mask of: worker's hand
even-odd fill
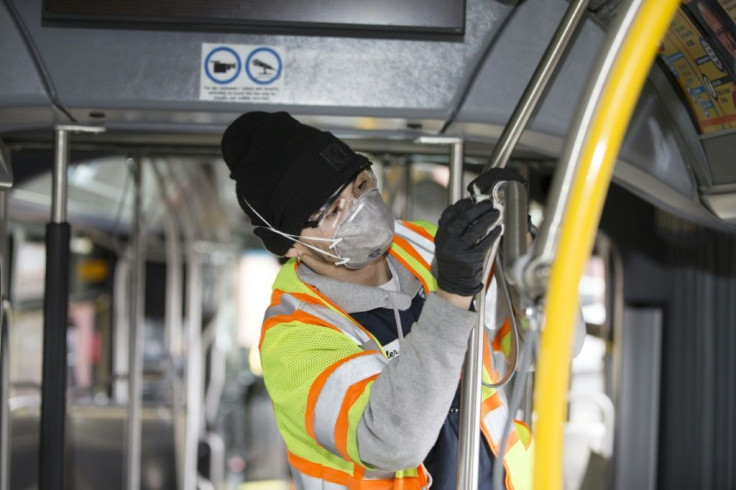
[[[467,188],[471,195],[477,197],[484,195],[490,195],[497,184],[504,181],[516,181],[526,184],[526,180],[515,170],[507,168],[492,168],[482,174],[471,182]]]
[[[472,199],[465,198],[448,207],[443,213],[439,221],[439,226],[435,238],[435,252],[438,274],[438,287],[444,291],[462,296],[470,296],[482,289],[482,272],[484,256],[500,235],[501,227],[497,225],[500,213],[494,208],[490,200],[474,203]]]
[[[498,183],[508,181],[515,181],[527,184],[526,180],[515,170],[507,168],[492,168],[482,174],[471,182],[467,187],[467,189],[476,201],[483,200],[482,196],[491,196],[493,190]],[[528,215],[527,224],[527,231],[531,233],[532,229],[531,215]]]

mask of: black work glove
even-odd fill
[[[439,220],[438,230],[435,237],[435,256],[437,264],[438,285],[443,291],[469,297],[483,288],[482,270],[485,254],[499,237],[501,230],[499,225],[494,226],[500,215],[499,211],[493,208],[492,201],[486,200],[475,204],[471,198],[465,198],[446,208]]]
[[[489,195],[493,192],[495,185],[503,181],[515,181],[523,183],[526,185],[526,180],[515,170],[507,168],[492,168],[482,174],[475,179],[468,185],[467,190],[472,196]]]

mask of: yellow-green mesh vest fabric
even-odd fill
[[[274,283],[272,302],[263,325],[260,349],[265,382],[272,399],[278,427],[286,443],[296,483],[302,488],[318,487],[324,480],[338,487],[385,488],[422,488],[430,482],[422,466],[391,474],[369,471],[359,457],[356,438],[357,428],[369,399],[372,384],[385,360],[385,353],[373,336],[326,298],[297,277],[297,261],[291,260],[283,266]],[[433,238],[437,227],[427,222],[397,222],[395,239],[389,252],[421,281],[426,292],[435,291],[437,285],[430,268],[434,250]],[[318,433],[325,430],[314,423],[315,402],[321,389],[341,372],[350,371],[351,366],[360,364],[361,377],[346,390],[335,431],[317,442]],[[531,436],[527,437],[528,444],[518,443],[521,437],[513,435],[506,456],[507,482],[515,489],[527,488],[525,482],[531,480],[516,473],[531,475]],[[497,426],[484,424],[484,435],[496,453],[498,448],[492,440]],[[496,393],[492,390],[484,389],[484,402]]]

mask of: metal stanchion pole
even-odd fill
[[[134,213],[131,250],[133,255],[133,261],[130,284],[129,342],[128,359],[129,370],[128,379],[127,472],[127,490],[136,490],[140,487],[141,467],[141,438],[142,434],[141,425],[143,366],[143,343],[145,280],[145,229],[142,192],[143,176],[143,167],[140,161],[129,159],[134,177]]]
[[[8,401],[9,397],[9,324],[8,312],[9,304],[9,249],[7,224],[8,216],[8,195],[5,191],[13,186],[13,174],[9,156],[6,152],[2,140],[0,140],[0,490],[8,490],[10,479],[10,425]]]
[[[46,268],[44,300],[43,366],[42,373],[41,414],[39,453],[39,486],[40,490],[63,489],[65,481],[64,468],[66,405],[67,341],[66,337],[69,294],[69,257],[70,227],[67,221],[67,169],[69,152],[68,139],[70,131],[99,133],[105,130],[98,127],[58,126],[55,131],[55,147],[52,186],[51,220],[46,229]]]
[[[10,424],[8,400],[10,379],[9,374],[9,317],[9,273],[7,221],[8,193],[0,190],[0,490],[9,490],[10,476]]]
[[[180,481],[184,481],[185,455],[185,424],[181,415],[185,407],[183,398],[184,394],[184,387],[179,376],[179,367],[183,358],[182,351],[183,324],[182,319],[183,290],[182,271],[183,266],[181,240],[180,218],[167,189],[167,183],[157,161],[152,161],[151,165],[159,192],[161,201],[165,204],[166,212],[163,221],[164,225],[166,249],[166,292],[165,315],[165,340],[172,373],[172,404],[174,440],[174,453],[176,474]]]
[[[464,142],[463,138],[438,136],[424,136],[417,138],[416,142],[421,144],[434,145],[450,145],[450,160],[449,164],[450,172],[450,176],[448,192],[448,204],[452,204],[463,197],[463,174],[464,152]]]
[[[197,466],[198,444],[201,431],[203,395],[203,362],[201,348],[202,318],[202,262],[197,249],[197,242],[199,238],[195,210],[191,201],[182,206],[181,221],[181,227],[184,234],[185,244],[185,258],[187,270],[186,285],[186,354],[187,358],[186,371],[186,425],[184,451],[184,463],[182,479],[179,486],[184,490],[196,490],[198,478]],[[169,165],[169,174],[174,175],[173,167]]]
[[[589,0],[573,0],[570,4],[559,25],[533,76],[515,109],[497,144],[486,168],[505,167],[511,154],[522,133],[583,17]],[[486,292],[484,288],[474,299],[479,312],[480,321],[471,334],[468,353],[463,371],[463,390],[467,387],[471,392],[461,398],[461,424],[459,438],[457,488],[461,490],[476,490],[478,485],[478,454],[481,394],[482,356],[482,334]],[[497,251],[494,247],[488,254],[484,263],[484,278],[488,276]],[[477,386],[469,383],[477,381]]]
[[[70,228],[66,220],[67,177],[66,173],[68,161],[68,131],[63,128],[57,128],[56,133],[52,188],[52,204],[51,221],[46,228],[46,269],[44,303],[43,361],[42,379],[41,416],[39,454],[39,488],[42,490],[63,489],[65,480],[64,465],[65,446],[67,347],[66,339],[69,292],[69,254]]]
[[[464,143],[463,139],[458,139],[451,142],[450,168],[449,197],[450,203],[454,203],[463,197],[463,177]]]

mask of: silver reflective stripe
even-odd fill
[[[287,293],[284,293],[279,304],[269,307],[266,312],[264,320],[279,315],[288,315],[297,310],[301,310],[322,320],[329,324],[334,326],[364,350],[375,350],[381,352],[382,350],[375,340],[351,320],[325,306],[304,302]]]
[[[381,372],[388,363],[381,354],[370,354],[353,358],[338,367],[328,378],[319,394],[314,410],[314,430],[317,441],[324,447],[333,453],[339,455],[336,448],[335,437],[335,427],[346,392],[352,385]]]
[[[309,476],[297,470],[294,466],[290,464],[291,471],[295,485],[298,490],[348,490],[347,486],[329,482],[325,480]]]
[[[494,446],[498,449],[503,432],[504,425],[508,416],[508,410],[505,404],[503,404],[492,410],[483,417],[483,422],[488,430]]]
[[[507,372],[509,368],[505,356],[502,352],[492,351],[493,352],[492,356],[493,368],[497,373],[498,377],[497,380],[503,379]]]
[[[396,221],[395,226],[395,233],[410,242],[413,246],[416,252],[429,264],[431,264],[434,257],[434,251],[435,249],[434,242],[417,233],[404,225],[401,221]]]
[[[346,335],[352,339],[356,344],[361,345],[371,340],[367,333],[354,323],[338,313],[324,306],[305,303],[302,308],[303,311],[323,320],[336,327]]]
[[[287,294],[283,294],[280,303],[269,307],[266,311],[264,317],[264,321],[272,317],[280,315],[288,315],[301,308],[303,302]]]

